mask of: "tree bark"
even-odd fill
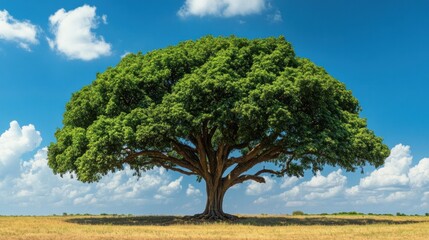
[[[206,193],[207,197],[205,209],[203,213],[194,215],[194,217],[198,219],[213,220],[235,220],[239,218],[235,216],[223,212],[223,202],[226,191],[226,189],[220,184],[216,187],[207,182],[206,183]]]

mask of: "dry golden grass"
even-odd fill
[[[0,217],[0,239],[36,239],[80,240],[91,239],[163,239],[188,240],[199,239],[205,240],[212,239],[305,239],[311,240],[338,239],[384,239],[408,239],[425,240],[429,239],[429,217],[397,217],[375,216],[255,216],[245,216],[236,223],[198,223],[186,222],[181,217],[167,216],[135,217],[103,217],[69,216],[67,217]]]

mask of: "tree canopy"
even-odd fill
[[[348,171],[353,171],[367,164],[380,166],[389,153],[387,146],[367,126],[366,120],[358,116],[361,109],[357,100],[344,85],[308,59],[296,57],[291,45],[283,37],[248,40],[244,38],[207,36],[195,41],[187,41],[162,49],[155,50],[145,54],[130,54],[124,57],[118,65],[98,74],[95,81],[73,94],[66,108],[62,128],[55,133],[57,141],[49,146],[48,163],[56,174],[74,173],[83,183],[97,181],[105,174],[122,169],[128,165],[139,175],[156,166],[195,176],[205,181],[207,188],[207,207],[201,216],[219,218],[227,216],[222,209],[223,196],[228,188],[248,180],[264,182],[263,174],[282,176],[303,176],[306,170],[319,171],[326,165],[338,166]],[[256,168],[264,162],[270,162],[269,168]]]

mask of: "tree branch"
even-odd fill
[[[234,183],[240,175],[247,171],[253,167],[258,164],[278,157],[282,154],[292,154],[292,152],[287,152],[283,151],[281,147],[277,146],[276,147],[272,147],[266,150],[262,153],[256,157],[245,162],[238,163],[235,167],[225,178],[225,185],[229,187],[237,183]],[[255,175],[249,175],[251,176],[258,177],[260,176]]]
[[[180,159],[173,157],[161,152],[157,151],[149,151],[151,150],[139,152],[134,153],[130,153],[127,157],[122,160],[122,163],[126,163],[131,164],[134,159],[140,156],[145,156],[149,157],[152,161],[155,160],[157,164],[161,165],[161,166],[166,164],[159,160],[162,160],[168,162],[186,169],[188,169],[192,172],[197,173],[194,175],[200,175],[202,174],[200,170],[189,163]],[[172,165],[169,169],[174,168]],[[147,163],[150,164],[151,162]]]
[[[232,158],[229,159],[230,165],[232,165],[236,163],[240,163],[248,161],[248,160],[253,158],[257,156],[263,148],[263,147],[262,143],[258,143],[251,151],[250,150],[247,154],[240,157],[234,158],[236,157]]]
[[[183,156],[185,160],[196,168],[200,169],[201,171],[199,164],[198,165],[199,160],[197,155],[197,150],[191,147],[181,143],[179,141],[172,139],[171,140],[173,144],[173,149],[178,153]]]
[[[291,162],[293,159],[293,154],[288,160],[284,169],[277,171],[269,169],[263,169],[259,171],[252,175],[250,174],[246,175],[242,175],[238,177],[232,181],[231,180],[227,186],[227,188],[229,188],[237,184],[241,183],[245,181],[252,180],[261,183],[265,183],[265,179],[259,175],[266,173],[268,173],[273,174],[279,176],[283,176],[287,171]]]
[[[282,176],[285,172],[286,174],[287,169],[286,168],[284,169],[280,170],[282,171],[277,171],[269,169],[263,169],[254,174],[256,176],[258,176],[262,174],[267,173],[279,176]]]
[[[200,136],[195,139],[197,140],[197,144],[196,145],[198,153],[199,159],[199,164],[203,174],[202,176],[206,179],[207,179],[207,176],[209,173],[210,172],[207,159],[207,155],[203,145],[203,142]]]
[[[237,178],[228,185],[227,188],[229,188],[237,184],[243,183],[245,181],[251,180],[255,181],[259,183],[265,183],[265,179],[263,177],[252,175],[243,175]]]
[[[230,175],[233,177],[237,176],[243,173],[259,163],[278,157],[281,153],[283,153],[281,148],[279,147],[273,147],[264,151],[252,158],[244,162],[239,162],[235,168],[231,171]]]
[[[154,163],[157,164],[158,164],[167,169],[181,173],[189,176],[192,175],[198,175],[197,173],[189,171],[186,171],[182,169],[178,168],[168,165],[167,165],[164,163],[163,162],[154,160]]]
[[[240,157],[236,158],[230,158],[228,162],[229,167],[230,166],[236,163],[243,163],[248,161],[251,159],[253,159],[262,153],[262,152],[266,147],[271,146],[273,141],[277,138],[279,134],[277,133],[273,133],[272,135],[266,136],[254,147],[246,154]],[[246,144],[244,143],[235,146],[241,147]],[[248,142],[247,145],[249,144]]]

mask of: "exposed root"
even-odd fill
[[[183,219],[189,220],[193,220],[212,221],[235,221],[239,219],[237,216],[217,211],[213,211],[206,213],[196,214],[192,216],[187,216]]]

